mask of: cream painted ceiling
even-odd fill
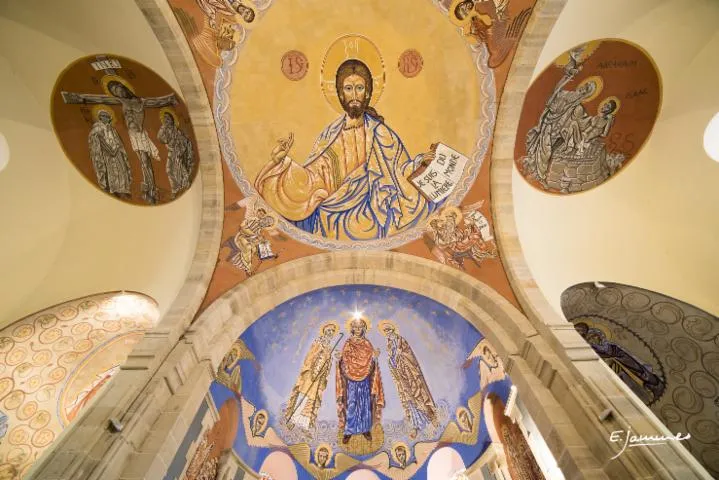
[[[189,192],[173,203],[157,207],[142,207],[127,205],[102,193],[81,176],[66,158],[52,130],[48,105],[55,80],[64,67],[79,57],[96,53],[113,53],[133,58],[156,71],[178,91],[177,81],[160,45],[142,13],[133,1],[93,0],[0,0],[0,131],[7,137],[11,152],[11,161],[0,177],[0,327],[38,310],[63,301],[99,292],[124,289],[142,292],[156,299],[162,314],[173,300],[184,282],[195,248],[198,233],[201,192],[200,182],[196,182]]]
[[[560,295],[568,287],[584,281],[602,280],[628,284],[659,292],[684,301],[714,314],[719,314],[719,256],[716,252],[716,240],[719,236],[719,164],[709,159],[702,147],[703,132],[708,122],[719,110],[719,2],[715,0],[569,0],[544,48],[534,73],[534,78],[561,53],[574,45],[593,39],[613,37],[623,38],[641,45],[654,59],[661,73],[664,93],[662,109],[653,133],[643,148],[627,168],[598,188],[573,196],[556,196],[543,193],[530,186],[514,170],[513,189],[517,227],[526,259],[538,285],[560,315]]]

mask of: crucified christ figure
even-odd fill
[[[107,84],[107,89],[111,95],[95,94],[82,94],[62,91],[61,94],[66,104],[88,104],[121,105],[124,119],[130,138],[132,148],[139,158],[143,175],[143,179],[141,189],[143,198],[147,203],[155,204],[159,201],[159,196],[150,159],[160,160],[158,149],[150,139],[144,128],[145,108],[157,108],[176,105],[177,99],[174,93],[159,97],[139,97],[126,85],[120,80],[110,80]]]

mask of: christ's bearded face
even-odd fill
[[[361,76],[356,74],[352,74],[344,79],[340,93],[340,101],[343,108],[351,118],[358,118],[362,115],[369,104],[369,97],[367,93],[367,87],[365,79]]]
[[[129,89],[120,82],[112,81],[108,83],[108,89],[113,96],[120,98],[130,98],[133,96]]]

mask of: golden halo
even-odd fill
[[[328,465],[333,456],[333,451],[331,446],[327,443],[321,443],[315,448],[313,456],[314,457],[314,461],[318,466],[319,464],[317,458],[317,453],[321,448],[325,448],[328,452],[328,461],[327,459]]]
[[[175,123],[175,125],[179,127],[180,123],[179,124],[179,119],[176,112],[170,107],[162,107],[159,111],[159,116],[161,124],[163,121],[164,114],[166,113],[170,114],[173,118]]]
[[[124,85],[129,90],[134,94],[135,90],[129,82],[129,81],[117,75],[106,75],[101,78],[101,84],[104,92],[108,95],[112,95],[108,88],[108,84],[112,81],[116,81]]]
[[[387,335],[384,331],[385,326],[389,325],[393,327],[395,331],[395,333],[399,334],[399,329],[397,325],[393,322],[390,320],[383,320],[379,322],[377,327],[381,334],[385,336]]]
[[[366,326],[365,333],[369,332],[369,329],[370,331],[372,325],[370,320],[366,317],[365,316],[361,316],[358,320],[362,320],[365,324]],[[354,320],[355,322],[355,317],[350,317],[345,323],[345,327],[347,331],[351,333],[351,325]]]
[[[472,415],[466,407],[461,406],[459,407],[458,407],[455,413],[455,417],[457,420],[458,424],[461,429],[460,418],[460,414],[461,412],[465,412],[467,414],[467,418],[471,420],[469,421],[474,421],[474,420]]]
[[[613,113],[611,114],[615,114],[620,110],[621,106],[621,102],[619,98],[615,96],[611,96],[602,100],[599,104],[597,110],[599,114],[604,105],[613,100],[616,104],[616,107]]]
[[[335,332],[339,332],[340,328],[339,324],[335,321],[329,321],[322,324],[319,329],[320,334],[322,335],[326,327],[332,326],[335,328]]]
[[[586,103],[590,102],[599,96],[602,90],[604,85],[602,77],[598,76],[591,76],[586,78],[580,82],[577,88],[578,89],[591,81],[595,83],[596,87],[594,92],[588,97],[582,100],[582,103]]]
[[[393,443],[391,447],[391,455],[395,462],[400,463],[397,457],[396,456],[396,448],[399,447],[403,447],[407,454],[407,458],[406,460],[408,463],[411,457],[412,453],[407,444],[403,442],[399,441],[394,443]]]
[[[265,419],[265,422],[262,428],[256,433],[258,434],[262,434],[268,427],[270,418],[269,417],[268,413],[265,409],[261,409],[256,412],[253,417],[252,420],[251,428],[254,434],[254,426],[257,418],[260,414],[264,415]]]
[[[451,206],[449,207],[445,207],[443,211],[442,216],[444,217],[448,216],[449,213],[454,212],[457,218],[456,222],[458,226],[462,222],[463,218],[463,214],[460,208],[459,208],[455,206]]]
[[[354,59],[363,62],[369,69],[373,78],[373,91],[370,106],[375,106],[383,91],[385,84],[385,69],[383,60],[380,52],[376,45],[365,36],[357,34],[349,34],[338,38],[329,47],[324,58],[321,70],[321,87],[324,95],[331,107],[340,113],[345,113],[338,97],[335,84],[337,70],[344,61]]]
[[[91,115],[94,121],[97,121],[100,112],[103,111],[107,112],[111,117],[111,123],[115,125],[116,119],[115,114],[113,110],[109,107],[104,105],[94,105],[91,110]]]

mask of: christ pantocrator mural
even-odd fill
[[[408,178],[424,163],[433,160],[433,154],[429,152],[412,158],[398,135],[372,106],[373,76],[368,66],[361,60],[351,58],[342,62],[337,69],[335,84],[338,98],[344,113],[321,132],[310,155],[300,166],[288,156],[294,136],[280,140],[271,153],[271,160],[260,172],[255,181],[256,188],[265,201],[284,217],[305,231],[336,239],[362,240],[384,238],[416,226],[437,208],[438,204],[426,199]]]
[[[475,130],[478,116],[480,128],[489,128],[493,112],[492,91],[485,83],[492,75],[485,62],[474,61],[481,52],[471,52],[450,22],[443,23],[450,40],[441,52],[417,32],[412,32],[411,44],[396,45],[386,41],[376,25],[366,33],[354,33],[337,36],[332,16],[316,31],[306,33],[327,40],[321,51],[296,51],[294,41],[283,42],[284,30],[277,31],[270,17],[260,19],[243,45],[238,46],[217,71],[223,85],[215,89],[219,132],[224,155],[243,196],[255,197],[278,217],[277,229],[295,239],[319,248],[387,248],[421,238],[430,219],[446,205],[457,205],[470,189],[490,140]],[[418,55],[421,46],[422,69],[409,76],[400,68],[386,69],[383,49],[399,56],[410,50]],[[441,85],[427,97],[427,87],[447,76],[445,62],[448,58],[461,73],[453,85]],[[288,76],[288,51],[303,58],[303,68],[308,71],[301,77]],[[276,54],[283,68],[269,68],[252,60]],[[301,12],[287,11],[284,15],[309,15],[314,7],[308,3]],[[340,115],[328,124],[327,104]],[[320,79],[320,88],[307,82],[313,76]],[[436,15],[435,6],[427,5],[427,16]],[[484,109],[477,103],[480,98],[488,100]],[[399,100],[409,93],[417,94],[407,101]],[[227,83],[236,76],[243,81]],[[377,16],[372,8],[366,14]]]

